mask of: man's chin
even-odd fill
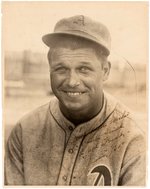
[[[66,108],[64,109],[67,109],[69,111],[79,111],[84,110],[84,105],[83,105],[80,103],[69,103],[65,104],[62,106]]]

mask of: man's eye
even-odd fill
[[[67,69],[64,67],[59,67],[54,70],[57,72],[65,72]]]
[[[87,72],[91,70],[90,68],[83,66],[85,67],[81,67],[79,70],[82,72]]]

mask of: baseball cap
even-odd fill
[[[73,36],[86,39],[90,41],[94,42],[102,47],[105,51],[108,56],[110,54],[111,42],[111,37],[109,31],[106,26],[99,22],[95,21],[88,17],[83,15],[78,15],[76,16],[71,17],[67,18],[64,18],[57,22],[54,29],[54,32],[52,33],[47,34],[42,37],[43,42],[48,46],[50,47],[56,42],[55,40],[60,36]]]

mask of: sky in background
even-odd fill
[[[52,32],[56,22],[60,19],[64,17],[75,16],[73,15],[83,14],[103,23],[109,28],[112,38],[112,52],[114,52],[121,56],[123,56],[132,62],[137,63],[141,63],[146,64],[148,61],[148,2],[87,2],[77,2],[79,1],[73,2],[68,1],[64,2],[31,2],[3,2],[2,7],[2,37],[3,51],[18,51],[29,50],[47,53],[48,49],[42,41],[41,37],[45,34]]]

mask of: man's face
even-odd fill
[[[72,50],[68,48],[58,48],[52,53],[50,65],[51,73],[51,86],[54,93],[59,100],[62,107],[63,107],[69,111],[86,111],[91,109],[91,111],[98,106],[101,106],[102,92],[103,81],[106,80],[109,72],[109,67],[107,63],[103,66],[101,61],[96,55],[95,51],[91,48],[83,48]]]

